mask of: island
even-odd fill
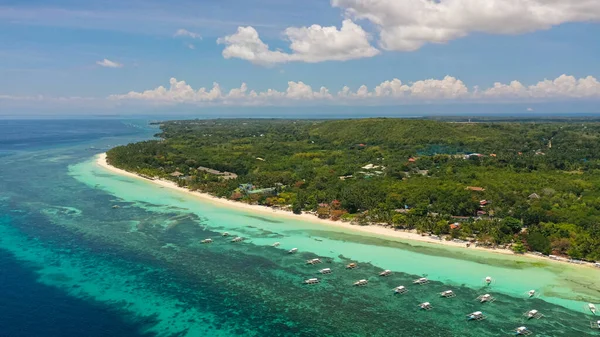
[[[345,120],[219,119],[161,122],[157,139],[115,147],[107,152],[106,160],[110,165],[152,180],[170,181],[183,188],[210,194],[214,197],[301,214],[313,214],[318,218],[349,223],[358,226],[377,225],[414,233],[438,240],[482,247],[509,249],[516,253],[530,252],[575,263],[600,261],[600,122],[592,120],[546,120],[520,121],[395,119],[374,118]]]

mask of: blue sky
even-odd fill
[[[535,105],[555,101],[581,103],[600,102],[600,42],[600,5],[591,0],[531,1],[534,5],[526,9],[506,5],[517,0],[488,0],[494,7],[466,8],[467,0],[442,1],[428,4],[441,7],[433,11],[407,0],[349,0],[315,1],[267,0],[247,1],[239,0],[177,1],[105,0],[89,2],[70,0],[24,1],[6,0],[0,3],[0,113],[45,110],[92,106],[111,111],[181,107],[251,106],[342,105],[372,106],[377,105],[495,103]],[[229,90],[240,87],[244,82],[248,88],[232,94]],[[505,86],[487,92],[497,81]],[[218,89],[209,94],[214,82],[218,82]],[[175,36],[179,29],[189,33]]]

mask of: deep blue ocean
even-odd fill
[[[150,333],[141,334],[145,322],[127,322],[113,306],[104,305],[100,302],[76,298],[55,287],[38,282],[38,276],[35,272],[35,266],[24,264],[7,251],[0,249],[0,337],[21,337],[44,336],[52,337],[111,336],[152,336]],[[13,156],[29,157],[43,151],[65,151],[83,158],[101,150],[93,146],[99,144],[116,145],[150,137],[156,130],[148,127],[146,121],[86,120],[0,120],[0,163],[6,164],[7,158]],[[6,180],[1,178],[9,172],[0,171],[0,195],[7,192]],[[44,171],[44,165],[40,165],[40,169]],[[7,207],[0,207],[5,212]],[[28,179],[26,175],[21,179]],[[0,213],[0,217],[7,215]]]

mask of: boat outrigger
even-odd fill
[[[280,244],[280,242],[276,242],[272,244],[272,247],[278,247]]]
[[[481,311],[477,311],[470,314],[466,315],[468,320],[475,320],[479,321],[483,320],[487,318]]]
[[[428,279],[423,277],[413,281],[413,284],[417,284],[422,285],[430,283]]]
[[[424,302],[419,305],[420,309],[424,310],[428,310],[426,311],[433,309],[433,308],[429,302]]]
[[[600,320],[596,321],[597,322],[593,321],[590,321],[590,325],[592,329],[600,329]]]
[[[314,265],[317,264],[322,263],[322,261],[320,259],[316,258],[315,259],[311,259],[306,261],[306,264]]]
[[[222,235],[224,237],[230,236],[231,235],[227,232],[223,232]]]
[[[360,280],[355,282],[354,285],[355,286],[364,286],[368,284],[368,280],[364,279],[362,279]]]
[[[388,276],[392,274],[392,271],[390,270],[385,270],[381,272],[380,271],[379,276]]]
[[[588,308],[592,314],[596,315],[596,312],[597,310],[594,304],[590,303],[588,304]]]
[[[394,288],[394,293],[397,294],[403,294],[407,292],[408,292],[408,288],[407,290],[406,287],[402,286],[397,286],[399,287]]]
[[[208,238],[209,239],[205,239],[201,241],[201,243],[206,244],[212,243],[213,241],[212,239]]]
[[[315,278],[311,278],[306,280],[305,279],[304,284],[316,284],[320,282],[319,279]]]
[[[319,272],[322,274],[328,274],[332,273],[332,270],[329,268],[323,268],[325,269],[321,269]]]
[[[514,335],[522,335],[527,336],[532,334],[532,333],[527,327],[523,326],[521,327],[519,327],[512,331],[516,334]]]
[[[526,312],[522,315],[525,316],[528,320],[531,319],[539,319],[545,316],[542,314],[537,310],[531,310]]]
[[[288,251],[289,254],[293,254],[297,252],[298,250],[297,248],[293,248]]]
[[[351,263],[347,265],[346,268],[347,269],[355,269],[358,265],[355,263]]]
[[[233,242],[234,242],[234,243],[243,241],[244,239],[241,237],[236,237],[230,241]]]
[[[451,290],[447,290],[440,293],[440,295],[441,297],[450,298],[456,297],[456,294]]]
[[[495,301],[496,299],[492,296],[489,294],[485,294],[480,296],[479,296],[475,299],[480,301],[480,303],[488,302],[491,303]]]

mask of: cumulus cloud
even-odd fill
[[[96,64],[102,66],[102,67],[113,68],[119,68],[123,67],[123,64],[109,60],[105,58],[105,59],[96,62]]]
[[[357,20],[367,20],[376,25],[379,30],[380,44],[384,50],[415,51],[427,43],[444,43],[467,35],[474,32],[480,32],[492,34],[519,34],[548,29],[554,26],[570,22],[600,21],[600,1],[596,0],[331,0],[332,6],[343,9],[347,17]]]
[[[187,29],[179,29],[174,33],[174,37],[188,37],[194,39],[202,39],[202,37],[200,34],[186,30]]]
[[[370,35],[350,20],[344,20],[340,29],[334,26],[323,27],[319,25],[313,25],[309,27],[291,27],[286,29],[283,34],[290,43],[291,53],[278,50],[272,50],[261,39],[257,31],[252,27],[239,27],[236,33],[218,39],[217,43],[227,45],[222,53],[225,58],[238,58],[259,64],[272,64],[298,61],[313,63],[333,60],[342,61],[375,56],[380,52],[369,43]]]
[[[497,102],[521,100],[526,101],[547,101],[565,99],[600,99],[600,81],[590,76],[578,79],[572,76],[563,75],[553,80],[545,80],[527,87],[516,80],[508,84],[496,83],[490,88],[482,90],[477,87],[470,88],[461,80],[451,76],[447,76],[441,79],[429,79],[405,83],[398,79],[394,79],[382,82],[371,90],[363,84],[354,91],[346,86],[333,95],[327,87],[321,87],[315,90],[311,86],[300,81],[289,81],[285,90],[268,89],[260,92],[249,89],[245,82],[240,87],[225,91],[215,82],[211,89],[204,88],[194,89],[184,81],[171,78],[168,88],[162,86],[142,92],[130,92],[126,94],[109,96],[110,100],[130,100],[174,104],[178,103],[214,105],[273,105],[300,104],[304,102],[318,102],[330,104],[347,104],[348,102],[369,104],[435,102]]]

